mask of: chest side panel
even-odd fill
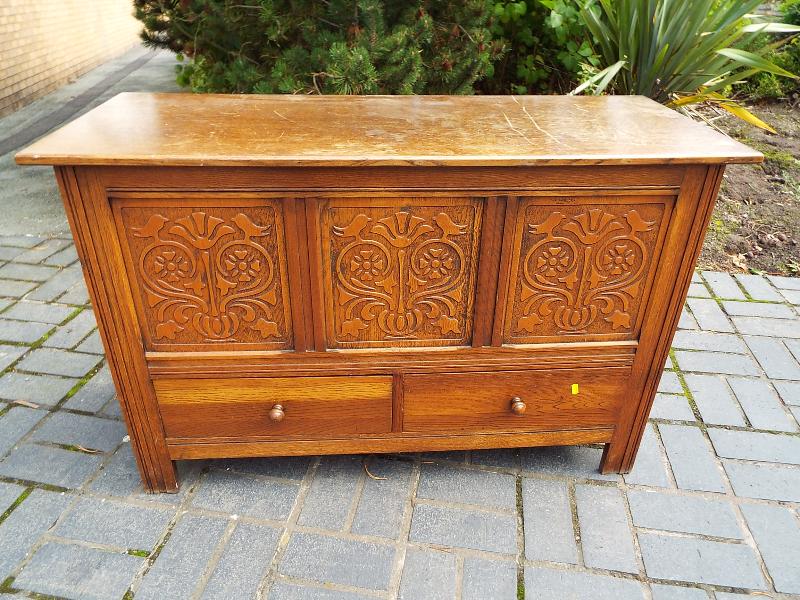
[[[286,270],[284,228],[280,201],[272,199],[234,198],[226,196],[222,199],[138,199],[134,198],[114,199],[112,203],[129,279],[133,288],[146,349],[158,351],[198,351],[224,349],[290,349],[293,344]]]
[[[483,205],[483,199],[465,197],[393,198],[336,198],[320,202],[320,231],[323,291],[325,306],[327,346],[331,348],[364,348],[430,346],[465,346],[470,344],[473,327],[472,317]]]
[[[644,304],[648,298],[674,201],[672,195],[567,197],[521,198],[515,225],[508,301],[504,329],[504,343],[525,344],[559,341],[602,341],[638,339]]]

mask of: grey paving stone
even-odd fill
[[[711,297],[711,293],[707,287],[703,283],[699,282],[694,282],[689,285],[688,296],[690,297],[709,298]]]
[[[64,412],[56,412],[34,433],[31,439],[37,441],[44,441],[67,445],[76,445],[84,448],[108,452],[116,448],[126,434],[125,426],[118,421]]]
[[[712,541],[696,538],[688,538],[640,532],[638,536],[647,576],[658,579],[702,583],[760,590],[767,589],[755,554],[751,548],[743,544]]]
[[[760,429],[789,432],[795,432],[798,428],[792,417],[788,414],[780,400],[768,383],[762,380],[729,377],[728,381],[748,419],[754,428]]]
[[[527,471],[561,476],[613,481],[619,479],[619,475],[611,474],[604,475],[599,472],[599,466],[603,451],[597,448],[577,446],[561,446],[559,447],[548,447],[526,448],[520,450],[522,469]]]
[[[60,303],[72,305],[87,305],[90,301],[88,291],[84,282],[83,281],[79,281],[73,285],[62,295],[57,298]]]
[[[60,515],[74,498],[70,495],[36,489],[0,524],[0,575],[4,580],[12,571],[26,556],[42,534],[52,527]]]
[[[39,282],[45,281],[49,278],[56,272],[56,268],[47,266],[23,264],[19,263],[8,263],[0,268],[0,278]]]
[[[279,457],[273,458],[226,459],[214,461],[213,466],[217,468],[247,474],[261,475],[282,478],[298,481],[303,479],[312,461],[312,457]]]
[[[797,313],[791,308],[783,304],[776,304],[757,302],[747,302],[723,301],[723,308],[728,315],[735,316],[743,316],[766,317],[782,319],[797,319]]]
[[[246,523],[238,523],[201,596],[202,600],[223,600],[256,598],[259,585],[269,567],[277,546],[281,531],[271,527]]]
[[[494,561],[473,557],[465,557],[463,568],[462,593],[461,600],[503,600],[516,598],[517,588],[517,572],[516,565],[509,561]]]
[[[386,478],[380,480],[366,479],[351,529],[353,533],[394,539],[399,536],[412,473],[412,466],[410,462],[394,460],[372,459],[369,463],[370,472],[377,477]]]
[[[24,249],[15,247],[7,246],[0,246],[0,260],[5,261],[10,261],[21,254],[26,251]]]
[[[70,244],[69,246],[64,248],[51,256],[44,261],[44,264],[52,266],[58,266],[65,267],[75,262],[78,258],[76,250],[74,245]]]
[[[792,354],[796,361],[800,362],[800,340],[788,339],[784,341],[785,345]],[[799,315],[800,317],[800,310]]]
[[[39,348],[32,351],[19,363],[18,368],[27,371],[75,377],[82,377],[94,368],[103,358],[96,356],[71,352],[59,349],[47,348]]]
[[[76,379],[56,377],[47,375],[39,375],[19,373],[8,373],[0,379],[0,397],[10,400],[23,400],[54,407],[74,386],[78,380]]]
[[[55,238],[47,240],[36,246],[21,253],[14,258],[15,262],[35,264],[40,263],[60,250],[72,244],[69,240]]]
[[[76,488],[82,485],[99,466],[101,462],[101,456],[93,455],[50,447],[46,447],[30,444],[23,444],[17,448],[6,458],[0,464],[0,474],[7,477],[50,484],[66,488]]]
[[[122,419],[122,414],[121,407],[116,397],[115,397],[107,403],[101,410],[99,414],[105,415],[113,418]]]
[[[109,401],[115,397],[116,392],[110,371],[107,365],[105,365],[70,398],[64,404],[65,408],[95,413],[105,406]]]
[[[22,297],[38,285],[37,283],[23,281],[0,279],[0,296],[18,298]]]
[[[347,540],[317,534],[296,532],[291,537],[279,568],[280,572],[287,575],[325,583],[332,583],[376,590],[387,590],[389,583],[395,551],[393,546]]]
[[[268,596],[269,600],[366,600],[373,597],[354,593],[335,590],[318,587],[291,584],[279,581],[274,583],[271,588]]]
[[[657,419],[692,421],[696,420],[685,396],[659,393],[657,393],[650,414],[650,418]]]
[[[9,246],[13,246],[23,248],[31,248],[43,242],[46,238],[38,236],[28,235],[14,235],[10,236],[0,236],[0,244]]]
[[[27,321],[4,319],[0,319],[0,340],[10,342],[30,344],[40,339],[46,333],[54,327],[49,324]]]
[[[4,310],[9,306],[14,303],[14,300],[10,298],[0,298],[0,313]]]
[[[780,293],[786,301],[793,305],[797,306],[800,305],[800,291],[796,290],[781,290]]]
[[[512,510],[516,508],[516,478],[512,475],[473,470],[468,470],[445,465],[423,464],[416,497]]]
[[[734,330],[730,322],[715,300],[711,299],[697,298],[688,298],[687,303],[700,328],[708,331],[729,332],[733,332]]]
[[[789,338],[800,338],[800,320],[791,321],[784,319],[775,319],[763,317],[732,317],[733,322],[739,332],[744,335],[758,335]]]
[[[0,344],[0,371],[4,370],[19,359],[24,354],[28,351],[27,347],[7,345],[5,344]]]
[[[164,600],[166,591],[170,600],[178,600],[191,597],[227,525],[227,519],[186,514],[177,524],[154,564],[144,577],[139,588],[135,592],[136,600]]]
[[[758,275],[737,273],[735,277],[749,295],[753,300],[780,302],[782,301],[780,294],[774,289],[768,280],[763,277]]]
[[[699,326],[693,315],[684,307],[681,312],[678,324],[678,328],[684,330],[695,330],[699,328]]]
[[[453,547],[469,548],[491,552],[512,554],[516,553],[516,518],[512,515],[505,515],[476,511],[437,507],[417,503],[414,509],[409,540]]]
[[[652,600],[708,600],[709,597],[704,590],[697,588],[680,587],[661,584],[651,584]]]
[[[578,554],[568,490],[566,482],[523,478],[522,483],[522,496],[525,544],[525,557],[529,560],[539,560],[564,563],[578,564]]]
[[[703,277],[710,287],[714,295],[720,298],[735,299],[745,300],[746,298],[744,294],[737,284],[735,279],[729,273],[709,271],[702,271]]]
[[[439,462],[454,462],[462,464],[467,464],[468,453],[465,451],[434,451],[432,452],[425,452],[420,455],[423,460]]]
[[[179,491],[174,494],[148,494],[143,491],[135,461],[129,444],[123,444],[112,457],[89,486],[92,491],[113,496],[126,496],[133,495],[138,499],[156,503],[169,504],[177,504],[185,498],[203,465],[203,461],[179,461],[177,465],[179,478],[181,485]]]
[[[573,570],[559,570],[526,566],[524,575],[525,587],[525,600],[586,600],[590,598],[594,600],[643,600],[647,598],[644,586],[637,581]]]
[[[772,500],[796,502],[800,502],[800,468],[793,466],[755,464],[749,463],[741,463],[731,460],[723,460],[723,464],[726,470],[735,494],[739,496]]]
[[[708,373],[740,375],[759,375],[760,371],[757,365],[749,356],[743,355],[717,352],[697,351],[687,351],[677,350],[675,355],[679,368],[685,371]]]
[[[92,330],[96,328],[96,323],[94,315],[91,310],[84,310],[75,317],[65,324],[61,326],[42,344],[47,347],[67,348],[71,348],[75,346],[89,334]]]
[[[305,499],[298,523],[302,525],[334,530],[341,530],[344,526],[351,507],[357,487],[363,473],[362,463],[360,457],[340,456],[322,457]]]
[[[114,546],[124,550],[139,550],[152,551],[160,540],[176,511],[158,507],[145,507],[91,497],[83,497],[75,504],[53,532],[61,537]]]
[[[794,382],[772,381],[773,385],[778,392],[781,398],[787,405],[800,406],[800,382]]]
[[[143,562],[142,558],[122,553],[115,553],[86,547],[50,542],[39,549],[14,582],[15,587],[40,593],[69,598],[79,598],[83,600],[117,600],[124,595]]]
[[[672,362],[671,357],[667,356],[665,362],[664,369],[674,369],[674,366]]]
[[[659,429],[678,487],[685,489],[720,492],[724,492],[726,488],[721,474],[714,459],[712,450],[699,428],[690,426],[672,425],[663,424]]]
[[[49,414],[45,411],[21,406],[12,406],[4,415],[0,416],[0,456],[4,455],[46,415]]]
[[[620,490],[615,488],[586,485],[577,485],[575,489],[578,517],[585,565],[592,567],[634,573],[639,573],[633,541],[633,533],[628,522],[624,496]]]
[[[635,484],[662,487],[671,487],[671,482],[669,477],[666,456],[653,428],[653,424],[648,424],[645,429],[636,459],[630,473],[623,476],[627,484]]]
[[[780,276],[768,275],[767,277],[776,288],[783,289],[796,290],[800,290],[800,278]]]
[[[708,433],[716,452],[718,456],[737,459],[793,464],[800,465],[800,437],[785,435],[709,428]]]
[[[742,412],[725,379],[714,375],[685,374],[685,379],[704,423],[711,424],[742,426],[746,425]]]
[[[800,524],[790,508],[779,506],[756,504],[742,504],[741,509],[777,591],[794,594],[800,594]]]
[[[471,464],[485,466],[502,468],[517,471],[519,468],[519,451],[515,448],[499,448],[501,449],[479,450],[474,450],[470,452],[470,460]]]
[[[289,516],[299,489],[296,484],[264,480],[236,473],[212,469],[200,485],[192,502],[194,506],[227,513],[246,515],[259,518],[282,520]]]
[[[430,550],[409,549],[406,554],[398,600],[453,600],[456,587],[456,558],[453,553]]]
[[[661,530],[737,539],[742,539],[743,536],[731,504],[726,501],[647,490],[628,490],[628,499],[634,524],[638,527]]]
[[[64,269],[60,271],[28,295],[28,299],[50,302],[61,296],[79,282],[83,281],[83,275],[81,269],[77,266]]]
[[[0,515],[2,515],[15,500],[21,495],[25,488],[15,484],[0,482]]]
[[[739,337],[733,334],[706,332],[708,331],[677,331],[674,338],[672,346],[678,349],[715,351],[719,352],[740,353],[746,353],[747,349],[745,345]]]
[[[800,380],[800,365],[790,351],[779,339],[767,337],[747,336],[745,339],[753,354],[768,377],[778,379]]]
[[[16,319],[43,323],[54,324],[60,323],[74,311],[71,307],[55,304],[46,304],[22,300],[18,302],[12,307],[3,313],[3,316],[10,319]]]
[[[679,394],[683,394],[683,389],[676,373],[669,371],[663,371],[658,387],[658,391],[662,393]]]
[[[98,330],[92,333],[75,348],[75,351],[101,355],[105,352]]]

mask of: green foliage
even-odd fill
[[[565,91],[571,87],[581,69],[583,63],[596,65],[600,63],[595,55],[580,17],[577,0],[545,0],[507,1],[499,0],[494,2],[492,33],[509,50],[501,56],[495,69],[495,77],[482,83],[482,90],[494,93],[521,93]]]
[[[199,92],[314,93],[358,94],[391,93],[472,94],[475,82],[493,74],[493,63],[503,52],[502,43],[491,39],[491,3],[484,0],[323,0],[134,0],[136,15],[144,24],[143,39],[150,46],[171,49],[183,59],[178,69],[178,83]]]
[[[581,87],[598,93],[607,90],[625,94],[642,94],[663,102],[673,101],[684,95],[712,95],[757,73],[767,72],[784,77],[796,76],[765,59],[771,47],[765,40],[768,33],[787,33],[800,30],[784,24],[770,23],[752,15],[762,0],[694,0],[690,2],[677,2],[666,0],[591,0],[581,10],[581,17],[597,42],[604,68]]]
[[[795,25],[800,25],[800,0],[785,0],[780,4],[780,9],[783,14],[783,22]]]
[[[782,78],[768,72],[763,72],[755,75],[745,83],[739,91],[756,100],[785,98],[800,92],[800,87],[797,80]],[[770,51],[767,57],[771,62],[792,73],[800,73],[800,38],[794,37],[785,44],[776,49]],[[786,24],[800,25],[800,0],[785,0],[780,6],[783,14],[782,19]]]

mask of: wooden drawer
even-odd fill
[[[167,438],[201,438],[294,436],[300,438],[330,438],[346,435],[385,433],[392,430],[392,378],[388,376],[349,377],[240,378],[236,379],[156,379],[154,383]],[[271,420],[271,412],[276,404],[282,406],[283,418],[279,421]]]
[[[601,369],[572,369],[545,371],[518,371],[407,375],[404,379],[403,430],[407,432],[506,431],[527,431],[592,428],[614,426],[624,396],[629,372],[629,368],[605,368]],[[524,403],[524,412],[517,414],[511,408],[516,397]]]

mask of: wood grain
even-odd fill
[[[261,96],[122,93],[34,144],[17,155],[20,164],[96,165],[100,164],[206,166],[363,166],[380,165],[428,166],[500,166],[594,164],[637,164],[759,162],[761,155],[736,141],[642,96],[307,96],[299,95]]]
[[[154,383],[167,437],[209,437],[256,436],[281,437],[299,436],[307,439],[338,437],[345,435],[387,433],[392,430],[392,377],[368,376],[364,377],[325,377],[210,379],[200,381],[193,379],[161,379]],[[285,416],[279,423],[269,419],[269,412],[276,404],[281,406]]]

